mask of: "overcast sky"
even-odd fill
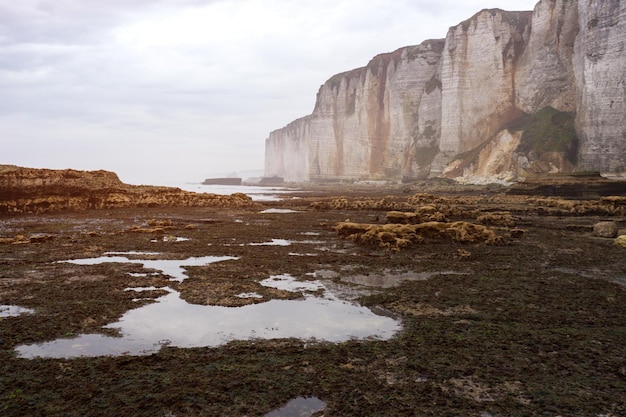
[[[0,0],[0,126],[1,142],[0,163],[42,168],[116,171],[123,181],[135,184],[168,184],[203,181],[204,177],[264,168],[264,143],[270,132],[312,112],[317,90],[331,75],[365,65],[374,55],[433,38],[444,38],[448,29],[484,8],[501,8],[507,10],[533,10],[535,0],[271,0]]]

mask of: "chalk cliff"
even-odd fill
[[[484,10],[449,30],[445,39],[429,40],[374,57],[365,67],[335,75],[320,87],[313,113],[270,133],[266,141],[265,176],[282,176],[288,181],[386,180],[397,181],[439,176],[463,178],[469,181],[515,180],[530,173],[569,172],[576,170],[594,170],[610,173],[626,172],[626,2],[622,0],[541,0],[532,11],[510,12],[497,9]]]

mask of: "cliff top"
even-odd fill
[[[461,27],[466,31],[468,30],[472,23],[475,25],[479,17],[487,12],[493,16],[500,15],[503,21],[517,27],[521,33],[529,23],[533,13],[533,11],[507,11],[497,8],[492,8],[490,9],[484,9],[474,14],[473,16],[454,26],[450,27],[449,31]]]
[[[443,50],[445,43],[445,39],[428,39],[417,45],[411,45],[402,47],[390,52],[383,53],[376,55],[370,60],[366,66],[357,68],[336,74],[327,80],[322,87],[327,86],[334,88],[338,87],[343,79],[350,78],[361,77],[364,73],[366,69],[373,69],[381,65],[387,65],[393,61],[397,64],[406,52],[408,60],[412,60],[418,58],[421,54],[431,52],[439,53]],[[479,17],[487,12],[492,16],[500,15],[503,21],[515,27],[522,33],[531,21],[533,11],[507,11],[497,8],[491,9],[484,9],[478,12],[468,19],[456,25],[449,28],[448,33],[460,27],[466,32],[472,24],[476,25]]]
[[[342,80],[346,78],[360,77],[367,68],[372,69],[377,67],[382,64],[387,66],[392,60],[397,64],[402,58],[405,53],[408,60],[413,60],[421,56],[422,54],[430,52],[441,53],[444,47],[445,39],[428,39],[417,45],[411,45],[402,47],[390,52],[383,53],[376,55],[370,60],[366,66],[356,68],[351,70],[336,74],[327,80],[322,87],[325,85],[330,85],[332,89],[338,87]]]

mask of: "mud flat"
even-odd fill
[[[626,234],[626,200],[618,195],[581,200],[531,195],[511,195],[492,189],[451,190],[329,187],[286,196],[283,200],[225,207],[177,207],[173,204],[4,216],[0,218],[0,399],[0,416],[252,416],[275,415],[378,416],[421,415],[495,416],[626,416],[626,248],[616,245],[613,237],[599,237],[593,226],[602,221],[614,222],[619,235]],[[165,305],[165,317],[143,323],[140,328],[171,329],[150,340],[148,348],[88,349],[137,337],[128,323]],[[278,307],[271,319],[240,333],[237,326],[253,323],[242,314],[229,323],[221,316],[251,311],[251,316],[265,316],[272,305]],[[297,332],[283,332],[290,317],[301,323]],[[219,340],[203,336],[213,330],[227,334]],[[319,330],[333,325],[332,335]],[[173,319],[179,306],[183,317]],[[311,320],[329,314],[324,321]],[[53,353],[45,348],[56,343]]]

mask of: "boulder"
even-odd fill
[[[593,228],[593,232],[594,236],[605,238],[616,238],[618,235],[618,228],[616,223],[612,221],[601,221],[603,222],[596,223]]]
[[[626,235],[621,235],[614,239],[614,241],[615,245],[620,246],[626,248]]]

